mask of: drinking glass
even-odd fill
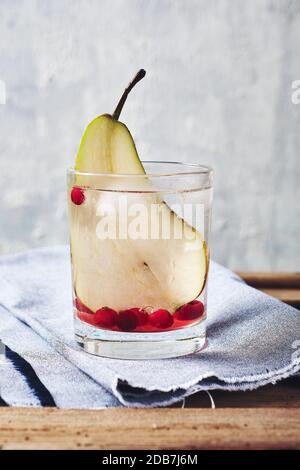
[[[175,357],[200,351],[206,343],[207,283],[209,263],[209,239],[212,199],[212,168],[203,165],[172,162],[147,161],[142,163],[146,174],[109,174],[82,173],[71,168],[68,172],[68,192],[75,337],[80,346],[89,353],[109,358],[136,359],[153,359]]]

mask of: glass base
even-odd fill
[[[102,357],[118,359],[143,360],[153,359],[172,358],[186,355],[198,352],[206,347],[206,335],[205,320],[193,326],[171,331],[160,333],[124,333],[98,329],[92,327],[76,319],[75,322],[75,338],[79,345],[88,353]]]

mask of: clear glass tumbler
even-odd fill
[[[81,173],[73,169],[68,170],[68,191],[75,333],[76,340],[87,352],[105,357],[128,359],[151,359],[175,357],[196,352],[203,348],[206,342],[206,296],[209,261],[208,239],[210,228],[212,197],[212,169],[206,166],[169,162],[143,162],[145,175]]]

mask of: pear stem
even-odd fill
[[[136,75],[133,79],[129,84],[122,95],[114,112],[112,116],[114,120],[118,120],[123,107],[125,103],[129,93],[136,84],[146,75],[146,71],[144,69],[140,69]]]

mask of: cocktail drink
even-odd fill
[[[209,259],[208,241],[212,195],[212,173],[210,168],[204,166],[170,162],[141,162],[132,137],[126,126],[119,121],[119,115],[130,90],[145,74],[141,71],[125,91],[113,115],[102,115],[90,123],[85,132],[79,149],[75,168],[68,171],[68,188],[75,330],[76,340],[88,352],[107,357],[135,359],[173,357],[198,351],[205,345],[206,296]]]

